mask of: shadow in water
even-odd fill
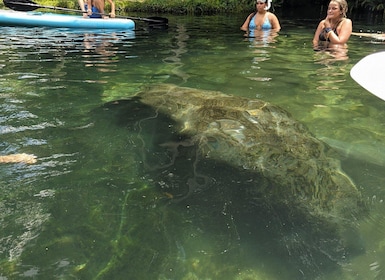
[[[295,202],[288,197],[286,203],[278,202],[270,195],[268,190],[276,188],[276,184],[262,175],[250,170],[236,168],[223,161],[203,157],[191,136],[180,132],[177,123],[171,118],[148,105],[143,104],[138,96],[128,100],[115,101],[105,105],[102,113],[98,112],[98,118],[104,119],[107,114],[111,121],[135,134],[130,140],[137,148],[138,163],[143,167],[141,176],[151,185],[156,186],[154,197],[162,197],[151,206],[158,209],[157,221],[150,221],[155,217],[151,215],[144,218],[146,224],[158,223],[157,235],[160,240],[167,240],[167,252],[156,256],[159,267],[152,267],[155,274],[160,272],[171,278],[188,276],[207,277],[219,275],[224,279],[234,279],[235,275],[252,276],[269,275],[270,279],[278,279],[284,275],[286,279],[322,279],[331,273],[343,270],[349,265],[350,258],[363,253],[364,247],[357,233],[354,225],[341,228],[335,227],[323,220],[311,219],[301,209],[300,204],[293,207]],[[174,272],[164,270],[166,263],[173,266]]]

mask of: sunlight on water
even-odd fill
[[[134,32],[90,32],[39,28],[1,27],[0,46],[0,155],[27,154],[36,156],[36,163],[28,164],[21,162],[0,164],[0,279],[71,279],[381,279],[385,277],[384,203],[385,103],[358,86],[349,76],[350,69],[363,56],[381,49],[383,44],[366,38],[350,38],[348,56],[312,51],[311,40],[315,25],[282,19],[283,28],[279,35],[264,33],[246,37],[238,29],[244,17],[220,17],[171,17],[168,30],[153,30],[143,24]],[[190,92],[166,100],[173,92],[166,83],[197,90],[207,98],[211,90],[234,96],[232,104],[205,111],[193,106]],[[294,136],[300,124],[285,126],[291,116],[327,145],[319,144],[308,150],[297,143],[306,133]],[[139,99],[132,96],[150,84],[166,92],[159,98]],[[329,174],[333,183],[328,189],[328,210],[316,204]],[[256,97],[273,105],[244,110],[245,101]],[[322,161],[312,158],[306,164],[294,166],[296,149],[303,151],[300,160],[318,153]],[[361,214],[354,203],[341,205],[360,193],[366,206]],[[265,145],[257,146],[257,139],[269,131],[277,133]],[[321,182],[308,192],[297,185],[310,182]],[[345,190],[332,191],[338,184],[354,186],[350,192]],[[322,165],[334,171],[328,174],[316,173]],[[276,191],[282,185],[298,189]],[[327,211],[328,219],[317,219]],[[300,169],[306,175],[296,176]],[[257,128],[264,132],[252,134]],[[303,193],[294,199],[293,193]],[[271,116],[270,122],[262,117]]]

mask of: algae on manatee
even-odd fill
[[[346,173],[341,169],[339,160],[328,156],[329,147],[312,135],[304,125],[293,119],[289,113],[279,107],[257,99],[250,99],[228,95],[218,92],[193,89],[164,84],[160,84],[145,89],[134,96],[138,101],[153,108],[157,112],[165,115],[176,122],[176,131],[188,138],[192,145],[196,145],[199,161],[210,160],[223,162],[242,171],[246,171],[260,175],[269,181],[270,187],[261,189],[264,195],[269,197],[277,203],[289,204],[308,213],[312,216],[328,220],[333,220],[337,223],[352,219],[365,208],[360,192]],[[256,185],[254,191],[259,192]]]

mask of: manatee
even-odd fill
[[[343,160],[351,158],[359,161],[380,166],[385,166],[385,159],[383,156],[385,153],[385,148],[384,144],[377,142],[373,141],[368,143],[363,143],[363,141],[352,139],[349,142],[327,137],[318,138],[330,146],[340,154]]]
[[[277,106],[261,100],[229,95],[220,92],[195,89],[168,84],[160,84],[148,87],[137,93],[135,98],[145,105],[153,108],[156,112],[167,116],[177,124],[178,133],[190,136],[189,145],[195,145],[201,158],[222,162],[243,171],[247,171],[266,178],[270,183],[270,188],[256,186],[255,192],[259,192],[278,203],[290,204],[311,215],[321,217],[339,222],[343,220],[354,220],[356,215],[366,208],[360,192],[346,173],[342,170],[338,159],[328,156],[329,146],[314,137],[308,129],[301,123],[295,120],[288,112]]]
[[[168,196],[176,202],[206,188],[205,199],[213,201],[218,199],[215,195],[215,191],[223,196],[225,192],[229,200],[237,201],[237,207],[250,208],[250,212],[267,209],[272,205],[292,216],[303,217],[298,220],[310,221],[318,227],[324,225],[328,230],[347,231],[355,227],[357,221],[368,209],[361,193],[352,180],[342,169],[339,159],[335,158],[337,154],[331,147],[318,139],[301,123],[295,120],[286,110],[262,100],[230,95],[215,91],[202,90],[167,84],[159,84],[146,87],[128,100],[114,101],[105,105],[107,108],[125,105],[119,122],[134,130],[127,122],[138,124],[139,133],[150,133],[157,143],[149,143],[144,136],[138,145],[144,144],[138,152],[146,154],[142,160],[148,172],[156,171],[150,174]],[[170,190],[178,190],[176,194]]]

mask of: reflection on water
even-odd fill
[[[106,72],[111,72],[116,71],[116,63],[114,62],[114,58],[117,58],[116,53],[118,52],[118,48],[114,46],[114,43],[119,42],[119,38],[116,34],[112,33],[107,36],[101,36],[98,34],[91,34],[85,33],[84,36],[84,56],[83,54],[84,62],[87,67],[96,67],[97,71]]]
[[[327,99],[333,102],[334,98],[330,98],[332,94],[336,96],[336,98],[341,95],[341,90],[339,86],[340,84],[342,85],[346,82],[346,78],[349,77],[349,70],[350,72],[349,64],[340,62],[341,60],[345,60],[349,57],[346,56],[344,59],[340,59],[340,57],[336,57],[332,52],[328,50],[316,52],[314,54],[314,62],[323,66],[325,66],[318,69],[317,74],[319,77],[319,86],[317,86],[317,90],[326,91],[326,94],[330,94]]]
[[[244,73],[248,74],[247,78],[253,81],[264,82],[268,82],[273,78],[270,76],[261,76],[260,71],[262,73],[260,64],[264,62],[268,62],[270,59],[270,53],[269,49],[274,48],[277,41],[276,39],[280,33],[270,30],[251,30],[245,35],[248,38],[244,40],[250,42],[249,48],[252,48],[253,57],[252,62],[251,69]]]
[[[351,38],[349,42],[349,57],[341,60],[326,52],[314,52],[311,45],[314,28],[305,28],[282,20],[283,28],[279,36],[262,33],[246,39],[238,31],[239,20],[227,17],[173,18],[167,30],[104,33],[35,28],[1,27],[0,46],[0,155],[24,153],[37,155],[37,162],[32,165],[17,163],[0,165],[0,278],[11,279],[38,278],[127,279],[128,275],[133,279],[366,279],[383,279],[385,258],[383,230],[384,192],[384,104],[361,88],[349,76],[350,68],[366,54],[376,50],[381,46],[363,38]],[[199,157],[190,139],[177,130],[178,124],[158,110],[134,103],[105,102],[127,99],[145,85],[168,82],[196,89],[213,90],[249,98],[257,97],[282,107],[307,126],[312,133],[335,149],[330,155],[341,159],[342,170],[352,179],[370,208],[365,217],[349,220],[358,233],[348,226],[336,231],[305,217],[292,208],[270,202],[251,190],[256,183],[265,186],[265,179],[251,180],[250,173],[236,169],[222,161]],[[241,134],[247,130],[234,121],[217,120],[209,129],[220,128],[239,142],[245,141]],[[221,143],[210,138],[207,145],[213,148]]]
[[[272,46],[268,44],[271,44],[276,42],[276,37],[278,37],[279,33],[275,31],[271,30],[251,30],[245,35],[251,43],[252,41],[254,46],[268,47],[272,47]]]
[[[317,52],[322,52],[330,57],[328,59],[324,58],[322,63],[324,64],[331,63],[338,61],[346,60],[349,58],[348,55],[348,45],[346,44],[342,45],[338,44],[331,44],[327,42],[323,42],[325,43],[313,49]]]
[[[172,70],[171,73],[178,77],[182,78],[184,82],[185,80],[186,82],[189,77],[190,76],[181,69],[184,65],[181,58],[183,54],[187,52],[186,46],[186,42],[189,38],[185,25],[182,24],[177,26],[176,31],[175,41],[175,46],[176,47],[172,48],[173,55],[166,57],[163,61],[168,64],[175,66]]]

